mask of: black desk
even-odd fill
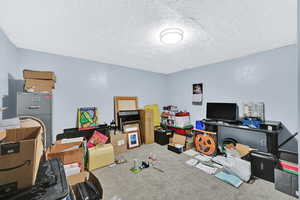
[[[203,122],[205,125],[207,130],[212,131],[214,131],[218,133],[218,146],[220,147],[222,144],[223,140],[227,138],[231,138],[235,140],[239,143],[247,145],[258,150],[258,151],[270,153],[277,154],[278,150],[277,148],[278,146],[278,134],[280,134],[281,130],[281,129],[275,131],[263,130],[265,129],[251,128],[247,127],[228,123],[207,121],[203,120]]]

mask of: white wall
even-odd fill
[[[100,123],[110,123],[113,118],[113,96],[138,96],[140,107],[149,104],[158,104],[161,106],[165,104],[166,80],[166,75],[138,70],[130,69],[129,68],[68,57],[60,56],[28,50],[20,49],[20,61],[18,78],[22,79],[22,69],[46,70],[55,72],[57,79],[56,88],[54,92],[53,125],[54,130],[53,135],[61,133],[64,128],[70,128],[75,127],[76,119],[76,112],[77,108],[85,106],[96,106],[100,110]]]
[[[3,105],[11,104],[10,109],[2,114],[7,118],[15,115],[15,84],[20,84],[17,79],[22,80],[22,70],[26,68],[40,70],[47,70],[54,71],[57,75],[58,79],[54,93],[54,135],[61,132],[65,128],[74,127],[76,120],[76,109],[81,106],[97,106],[100,110],[100,122],[110,122],[113,118],[113,96],[139,96],[140,106],[156,103],[161,105],[174,104],[191,112],[193,120],[205,118],[205,106],[193,106],[191,102],[192,94],[192,83],[204,82],[204,101],[230,102],[259,101],[265,102],[266,108],[266,118],[270,120],[277,120],[282,121],[290,133],[296,132],[298,127],[297,76],[297,49],[295,45],[277,49],[270,51],[233,60],[166,75],[131,69],[123,67],[68,57],[60,56],[22,49],[18,49],[10,43],[4,33],[0,31],[0,101],[4,100]]]
[[[281,121],[287,127],[287,131],[293,134],[298,130],[297,119],[298,115],[297,88],[297,49],[295,45],[285,47],[233,60],[201,67],[171,74],[168,77],[168,103],[176,105],[191,112],[193,121],[205,118],[206,114],[206,102],[236,102],[240,105],[244,102],[251,101],[258,102],[256,101],[265,102],[266,119]],[[204,106],[192,106],[192,83],[203,83],[204,91]]]
[[[0,106],[9,106],[9,110],[5,111],[1,114],[0,112],[0,119],[2,119],[2,114],[5,118],[6,117],[12,117],[15,115],[16,111],[15,107],[16,101],[15,99],[14,101],[14,89],[15,87],[13,86],[14,82],[13,80],[16,76],[17,67],[18,61],[18,50],[9,40],[0,28]]]

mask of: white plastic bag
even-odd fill
[[[224,166],[224,170],[231,174],[238,176],[240,179],[246,182],[247,182],[250,180],[251,174],[251,163],[249,162],[236,157],[228,156],[229,157],[217,156],[211,160],[213,160],[215,162],[220,164]]]
[[[247,182],[250,180],[251,174],[251,163],[248,161],[246,161],[236,157],[230,157],[232,156],[228,157],[227,157],[226,161],[228,162],[224,163],[224,169],[228,172],[237,176],[243,180],[243,181]]]

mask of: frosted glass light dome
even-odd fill
[[[165,44],[175,44],[183,40],[183,34],[184,34],[183,30],[182,30],[178,28],[167,28],[169,29],[164,29],[160,34],[160,41]]]

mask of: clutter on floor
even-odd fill
[[[158,144],[152,144],[150,145],[143,145],[142,147],[127,151],[123,155],[128,161],[127,163],[115,166],[114,168],[105,167],[94,171],[101,182],[104,190],[104,199],[112,200],[116,196],[120,199],[124,200],[129,199],[194,199],[198,197],[202,199],[217,199],[219,198],[227,200],[248,198],[258,200],[270,199],[291,200],[295,199],[275,190],[273,184],[266,182],[261,179],[257,179],[252,183],[244,183],[238,188],[235,187],[217,178],[213,175],[210,175],[195,167],[189,166],[185,162],[192,158],[184,154],[177,154],[168,150],[167,146],[163,146]],[[152,157],[151,153],[157,161],[152,168],[151,166],[143,170],[137,174],[130,171],[133,166],[133,160],[146,161],[147,157]],[[156,167],[161,170],[155,169]]]
[[[279,150],[281,146],[278,143],[278,134],[280,134],[282,127],[280,122],[275,122],[265,121],[263,103],[250,103],[244,104],[244,118],[239,121],[237,117],[237,104],[207,103],[207,113],[208,119],[195,121],[195,128],[191,132],[178,130],[188,126],[189,116],[188,112],[180,112],[177,106],[166,106],[161,114],[162,128],[155,129],[155,142],[162,145],[166,145],[169,139],[168,149],[177,153],[183,153],[193,158],[186,161],[187,165],[197,168],[209,174],[214,175],[219,179],[232,185],[237,188],[243,183],[249,182],[254,176],[275,183],[275,189],[296,197],[298,196],[298,189],[291,188],[298,188],[298,163],[296,158],[292,162],[279,160]],[[192,151],[185,152],[186,150],[194,148],[187,147],[189,138],[193,138],[193,144],[199,155]],[[284,144],[297,135],[297,133],[286,140]],[[166,135],[169,128],[172,133]],[[284,182],[289,186],[284,188]],[[281,176],[286,177],[285,182]],[[184,134],[186,138],[180,138]],[[283,174],[288,172],[288,176]],[[277,184],[275,179],[277,177]]]
[[[249,183],[254,177],[263,179],[273,183],[275,189],[295,197],[298,197],[298,172],[297,153],[285,152],[280,150],[281,146],[298,134],[294,135],[278,145],[278,136],[282,128],[280,122],[269,122],[264,120],[264,103],[248,103],[244,105],[243,119],[238,119],[237,104],[213,103],[207,103],[207,119],[195,121],[195,128],[191,123],[190,113],[173,105],[163,107],[161,115],[157,104],[147,105],[143,109],[139,109],[138,102],[138,97],[114,97],[114,119],[109,125],[100,123],[99,113],[101,110],[94,106],[86,107],[81,107],[74,111],[76,128],[65,128],[62,133],[56,135],[56,142],[52,136],[52,91],[55,87],[56,79],[54,72],[47,72],[24,70],[23,74],[25,80],[24,91],[17,94],[17,111],[18,117],[0,121],[0,145],[1,149],[0,162],[0,177],[6,177],[0,180],[0,199],[12,195],[14,199],[35,198],[41,198],[53,194],[55,198],[102,199],[104,191],[99,180],[95,176],[92,171],[101,168],[107,167],[113,169],[129,165],[127,173],[143,174],[152,169],[161,174],[169,172],[161,166],[160,156],[151,152],[146,153],[143,159],[134,158],[130,160],[122,155],[149,144],[156,143],[167,149],[170,154],[182,154],[190,158],[185,161],[186,167],[196,169],[201,173],[205,173],[215,179],[229,184],[236,188],[245,183]]]

